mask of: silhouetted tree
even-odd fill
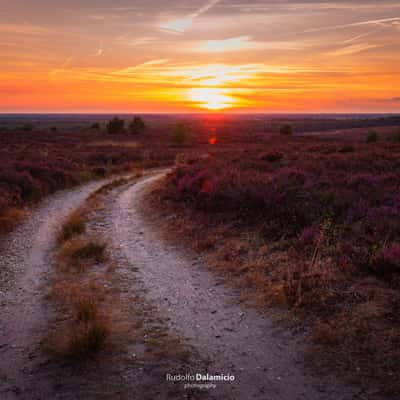
[[[33,131],[34,127],[35,126],[31,123],[26,123],[22,126],[22,130],[26,132],[30,132]]]
[[[115,117],[107,123],[107,126],[106,126],[108,134],[119,134],[124,132],[125,121],[124,120],[117,117]]]
[[[369,132],[366,138],[366,143],[374,143],[378,141],[379,137],[378,132],[377,132],[373,130]]]
[[[394,141],[399,142],[400,142],[400,128],[398,128],[394,136]]]
[[[172,130],[171,139],[172,143],[176,145],[183,145],[188,142],[188,141],[190,137],[190,131],[189,127],[185,124],[181,122],[175,125]]]
[[[146,128],[146,127],[145,123],[141,117],[135,116],[129,125],[129,132],[132,134],[139,134],[143,132]]]
[[[280,134],[285,135],[291,135],[293,134],[293,130],[291,125],[287,124],[285,124],[280,127]]]
[[[100,124],[96,122],[97,123],[93,123],[90,127],[90,129],[95,130],[100,130]]]

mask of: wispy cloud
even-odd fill
[[[151,36],[137,37],[133,38],[128,36],[129,35],[123,35],[116,38],[115,37],[116,42],[120,43],[121,44],[134,47],[139,46],[147,45],[152,42],[154,42],[156,38]]]
[[[0,32],[3,33],[17,34],[24,35],[43,35],[48,34],[52,32],[50,29],[40,26],[29,24],[1,24],[0,22]]]
[[[160,65],[165,64],[170,60],[166,59],[155,59],[133,66],[132,66],[118,70],[115,71],[111,73],[111,75],[122,76],[128,77],[132,75],[138,73],[136,72],[146,70],[149,68]]]
[[[374,29],[374,30],[358,35],[354,36],[349,39],[345,40],[341,43],[346,44],[352,43],[358,41],[358,40],[366,37],[378,31],[376,30],[378,29]]]
[[[379,45],[366,43],[359,43],[361,44],[357,44],[348,46],[329,52],[328,54],[334,56],[345,56],[354,54],[358,53],[375,48],[380,47]]]
[[[183,18],[175,19],[163,22],[160,26],[160,29],[168,33],[182,34],[183,33],[192,26],[195,20],[196,19],[203,14],[220,2],[220,0],[211,0],[206,4],[193,13]]]
[[[326,27],[313,28],[305,30],[301,33],[309,33],[316,32],[333,30],[350,28],[353,27],[365,26],[370,25],[385,26],[389,24],[391,25],[396,22],[400,21],[400,17],[392,17],[394,18],[377,19],[358,22],[339,25],[326,26]]]
[[[262,43],[252,42],[250,36],[241,36],[237,37],[221,40],[214,40],[204,41],[199,44],[195,49],[196,51],[203,52],[219,53],[223,52],[238,51],[243,50],[256,49],[262,47]]]
[[[307,43],[296,41],[274,41],[266,42],[256,41],[250,36],[245,35],[221,40],[208,40],[199,42],[193,47],[189,51],[205,53],[219,53],[239,51],[268,49],[269,50],[295,50],[305,48]]]
[[[92,55],[95,57],[99,57],[104,54],[103,42],[101,41],[100,40],[99,45],[97,51]]]

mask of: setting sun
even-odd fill
[[[189,90],[189,99],[193,102],[199,107],[211,110],[220,110],[233,107],[238,103],[237,99],[227,94],[227,90],[218,88],[194,88]]]

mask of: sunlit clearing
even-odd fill
[[[199,107],[208,109],[213,110],[219,110],[227,108],[233,107],[237,101],[234,97],[224,94],[228,91],[226,89],[212,88],[194,88],[189,90],[188,96],[190,100],[196,103]]]

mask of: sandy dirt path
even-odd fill
[[[303,338],[273,323],[270,318],[240,304],[238,293],[223,284],[221,278],[206,269],[202,260],[160,240],[157,220],[151,222],[141,214],[146,190],[165,173],[154,173],[115,189],[108,195],[99,226],[113,250],[113,259],[120,261],[116,269],[124,281],[124,291],[130,293],[142,286],[147,300],[165,320],[169,330],[191,346],[202,357],[209,360],[208,364],[194,362],[188,369],[188,373],[230,374],[235,376],[235,382],[218,384],[216,389],[202,394],[203,399],[322,400],[375,400],[379,398],[357,387],[345,386],[333,377],[316,377],[305,369],[302,363]],[[64,217],[83,203],[87,196],[102,185],[104,181],[89,184],[51,196],[34,210],[30,219],[2,241],[0,248],[0,400],[29,399],[80,399],[73,385],[67,393],[62,387],[67,380],[63,368],[55,381],[53,363],[39,347],[54,316],[45,298],[51,274],[51,257],[57,230]],[[109,378],[114,383],[124,372],[133,389],[125,398],[134,400],[144,398],[142,393],[135,391],[135,381],[141,383],[158,369],[137,368],[133,363]],[[90,377],[81,376],[79,381],[84,387],[86,381],[94,385],[93,394],[84,399],[97,399],[104,381],[98,381],[98,371],[92,369]],[[157,399],[176,398],[163,394],[165,378],[157,375],[148,385],[157,386]],[[171,375],[179,371],[170,370]],[[110,394],[116,391],[112,386]]]
[[[50,258],[58,227],[64,218],[81,204],[91,192],[103,185],[106,181],[98,181],[84,185],[72,190],[62,191],[49,197],[34,209],[30,218],[13,232],[2,240],[0,247],[0,400],[17,399],[54,399],[56,390],[45,377],[38,378],[39,371],[48,363],[48,359],[40,348],[40,344],[47,331],[49,321],[52,317],[50,309],[44,298],[49,286],[49,278],[51,274],[51,263]]]

